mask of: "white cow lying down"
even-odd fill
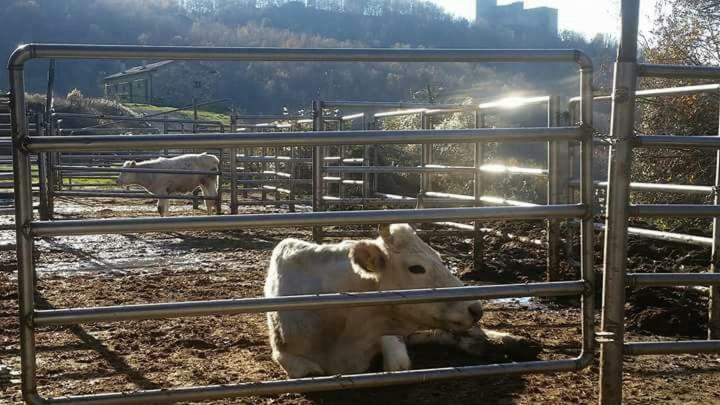
[[[117,183],[124,186],[131,185],[140,185],[152,194],[165,195],[173,193],[190,193],[200,186],[203,196],[212,198],[218,196],[218,176],[207,174],[202,175],[129,172],[123,172],[117,179]],[[199,154],[186,154],[170,158],[161,157],[151,160],[139,162],[133,161],[125,161],[122,168],[160,169],[206,171],[219,171],[219,159],[213,155],[203,153]],[[160,216],[166,216],[169,211],[169,199],[159,199],[157,205]],[[208,215],[212,214],[215,201],[206,199],[205,202]]]
[[[411,366],[406,344],[437,343],[457,346],[464,351],[477,355],[485,354],[489,343],[500,343],[513,346],[533,345],[532,341],[499,332],[485,331],[476,326],[482,315],[481,303],[477,301],[454,302],[285,311],[267,313],[268,327],[273,359],[293,378],[308,376],[362,373],[369,368],[374,357],[381,353],[385,371],[408,370]],[[347,241],[337,244],[319,245],[295,239],[285,239],[273,250],[264,290],[265,297],[327,293],[427,288],[456,287],[464,285],[444,265],[439,254],[418,237],[413,228],[405,224],[379,226],[380,237],[374,240]]]

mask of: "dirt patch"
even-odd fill
[[[707,336],[708,307],[707,292],[692,288],[642,288],[627,292],[626,309],[626,329],[643,334],[653,334],[668,336],[703,338]]]
[[[282,228],[269,230],[211,233],[207,232],[50,238],[37,241],[39,277],[37,300],[43,307],[50,308],[252,297],[261,296],[266,264],[273,246],[287,236],[310,240],[309,230]],[[38,376],[42,394],[49,396],[286,379],[284,372],[271,361],[263,314],[85,324],[80,326],[41,328],[37,334],[38,356]],[[533,404],[588,403],[597,401],[598,361],[580,372],[545,375],[502,376],[330,393],[288,394],[264,398],[253,397],[211,402],[215,404],[338,405],[391,403],[419,405],[442,404]],[[711,403],[720,398],[720,362],[712,355],[628,357],[625,364],[625,403],[640,404],[674,401],[678,403]],[[542,343],[539,359],[566,359],[580,354],[580,315],[576,301],[570,305],[534,301],[504,301],[488,304],[483,322],[486,327],[522,335]],[[495,237],[486,237],[485,272],[472,272],[472,245],[463,238],[431,238],[431,244],[441,252],[449,264],[470,284],[544,280],[545,256],[543,247],[529,247]],[[19,371],[16,276],[12,271],[0,271],[0,364]],[[697,297],[654,289],[655,295],[629,294],[629,323],[634,306],[670,310],[677,306],[675,327],[660,332],[673,333],[703,317],[699,313],[685,319],[680,316]],[[425,346],[411,349],[415,368],[450,367],[480,364],[506,359],[472,357],[447,347]],[[143,216],[153,206],[137,204],[141,212],[132,211],[133,205],[117,205],[109,212],[91,200],[83,206],[69,206],[65,215],[78,217]],[[632,259],[658,271],[678,271],[683,264],[676,261],[689,252],[670,246],[667,255],[657,254],[651,258],[636,256]],[[645,320],[637,330],[629,326],[628,341],[668,339],[648,330],[652,322]],[[0,381],[0,403],[20,403],[19,384]],[[529,225],[507,225],[510,232],[544,232],[540,223]],[[190,214],[187,204],[175,205],[173,215]],[[12,249],[0,250],[3,259],[12,257]],[[246,212],[264,212],[260,206]]]

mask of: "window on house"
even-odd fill
[[[194,81],[193,84],[194,88],[198,89],[202,87],[202,82],[200,81]]]

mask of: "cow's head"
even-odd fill
[[[360,241],[354,245],[349,254],[354,271],[363,277],[377,282],[379,290],[418,289],[427,288],[458,287],[464,285],[443,263],[438,252],[420,239],[412,227],[406,224],[395,224],[390,226],[382,224],[379,228],[380,237],[375,240]],[[479,301],[459,301],[453,302],[399,305],[394,307],[402,319],[416,323],[423,328],[449,330],[455,332],[465,331],[474,325],[482,316],[482,308]]]
[[[136,180],[136,173],[130,172],[122,172],[117,178],[117,184],[124,186],[135,184]],[[125,168],[135,168],[137,165],[136,161],[125,161],[122,167]]]

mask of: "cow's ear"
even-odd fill
[[[383,272],[387,269],[388,263],[388,258],[385,252],[376,244],[369,241],[360,241],[351,248],[349,255],[352,265],[354,271],[364,278],[378,280]]]

